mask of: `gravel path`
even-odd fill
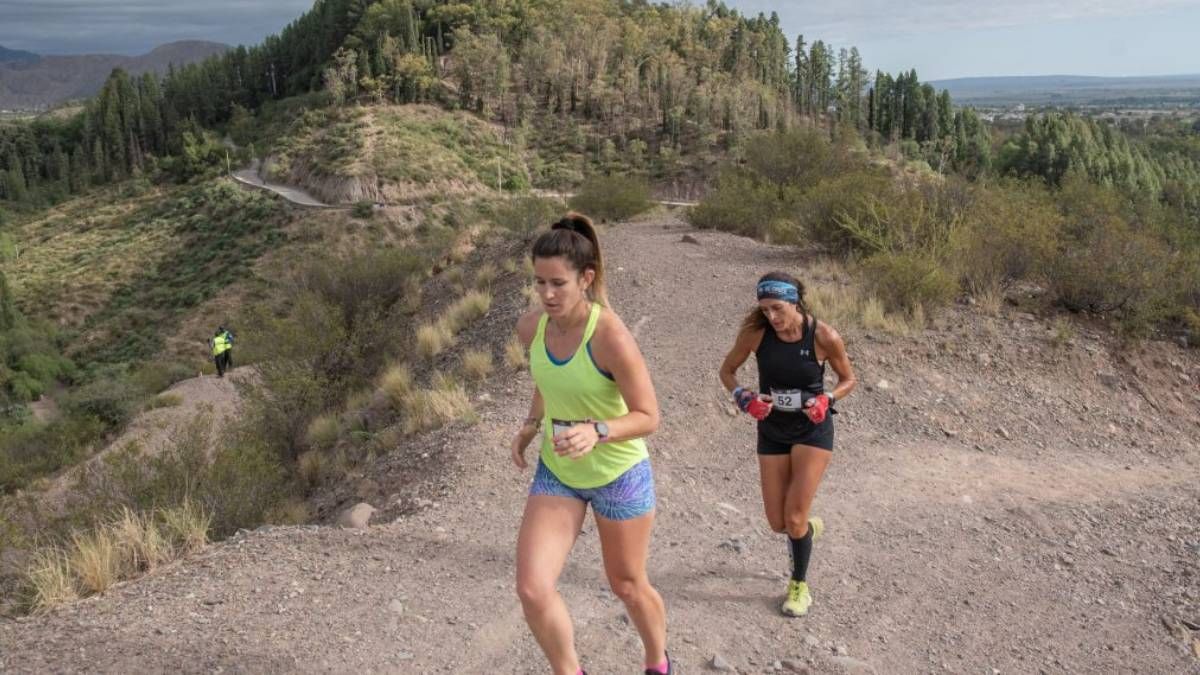
[[[955,307],[924,336],[897,338],[843,329],[864,387],[840,405],[836,454],[815,506],[829,528],[815,549],[810,578],[816,602],[809,618],[786,620],[776,610],[788,569],[785,542],[767,528],[761,513],[751,420],[733,414],[715,371],[747,309],[756,276],[775,267],[806,273],[802,253],[720,233],[695,232],[668,217],[609,228],[603,234],[615,308],[636,331],[654,377],[664,422],[650,442],[660,500],[649,572],[668,603],[671,651],[684,672],[705,672],[715,663],[731,672],[1199,673],[1194,628],[1200,620],[1200,520],[1196,358],[1162,344],[1122,355],[1085,331],[1065,354],[1046,340],[1047,326],[1015,315],[992,319]],[[544,673],[512,588],[514,539],[528,480],[508,463],[506,444],[526,408],[531,383],[523,376],[497,379],[479,401],[480,423],[441,431],[396,454],[435,465],[435,479],[417,483],[390,478],[399,458],[382,458],[372,479],[418,508],[363,531],[314,526],[265,528],[239,535],[178,564],[51,614],[0,623],[0,672],[253,672]],[[638,637],[604,581],[594,526],[589,520],[562,579],[586,667],[593,675],[640,672]],[[1160,393],[1153,407],[1126,386],[1100,375],[1136,372]]]

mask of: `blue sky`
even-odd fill
[[[777,12],[790,39],[803,32],[808,42],[817,37],[837,47],[858,46],[867,68],[894,71],[916,68],[922,80],[997,75],[1151,75],[1200,73],[1200,50],[1195,47],[1200,31],[1200,0],[1061,0],[1049,3],[1038,0],[924,0],[909,2],[890,0],[726,0],[744,13]]]
[[[1194,46],[1200,27],[1200,0],[1013,0],[725,0],[745,13],[778,12],[791,41],[800,32],[810,41],[817,37],[837,47],[858,46],[868,68],[896,71],[915,67],[923,80],[982,75],[1080,74],[1085,75],[1140,75],[1200,73],[1200,50]],[[282,27],[313,5],[307,0],[0,0],[0,45],[43,53],[143,53],[159,44],[180,39],[205,39],[234,44],[253,44]]]

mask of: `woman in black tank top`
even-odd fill
[[[834,329],[813,317],[804,302],[804,287],[796,278],[781,272],[771,272],[760,279],[757,289],[759,305],[744,321],[734,345],[720,368],[722,384],[731,391],[739,408],[758,419],[757,444],[762,492],[767,520],[774,531],[787,534],[792,563],[791,577],[781,611],[787,616],[804,616],[813,600],[805,578],[813,542],[825,528],[822,520],[809,515],[813,498],[832,455],[834,434],[832,405],[850,393],[857,383],[842,340]],[[758,393],[738,385],[736,373],[753,352],[760,372]],[[839,380],[831,393],[824,390],[825,363],[831,365]]]

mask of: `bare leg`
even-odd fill
[[[517,549],[517,590],[528,625],[549,661],[555,675],[576,675],[580,666],[573,639],[573,627],[567,608],[557,589],[557,582],[570,551],[580,531],[586,511],[585,502],[565,497],[535,495],[528,498],[518,538]]]
[[[788,491],[788,486],[791,481],[791,457],[787,455],[759,455],[760,479],[765,513],[770,527],[774,531],[778,533],[786,532],[785,508]]]
[[[652,511],[642,516],[627,520],[610,520],[597,515],[595,519],[600,538],[605,569],[612,590],[624,603],[630,617],[637,629],[644,645],[646,665],[657,665],[666,660],[666,610],[662,598],[649,582],[646,571],[646,563],[654,515]]]
[[[788,485],[785,506],[785,524],[787,533],[794,539],[800,539],[807,533],[811,507],[819,484],[832,457],[832,452],[827,450],[810,446],[796,445],[791,450],[791,477]]]

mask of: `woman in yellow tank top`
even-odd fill
[[[654,389],[638,346],[623,322],[607,306],[599,245],[593,224],[584,216],[569,214],[536,240],[532,250],[536,288],[543,307],[520,317],[516,331],[529,352],[531,371],[536,387],[527,419],[512,442],[512,459],[519,468],[527,469],[526,448],[540,435],[540,451],[517,542],[517,589],[528,624],[556,675],[584,674],[574,645],[572,621],[556,586],[567,557],[582,527],[588,504],[592,506],[601,545],[606,574],[613,592],[623,601],[644,645],[646,675],[668,675],[672,668],[666,652],[665,606],[645,573],[655,502],[653,477],[643,437],[657,429],[659,414]]]

